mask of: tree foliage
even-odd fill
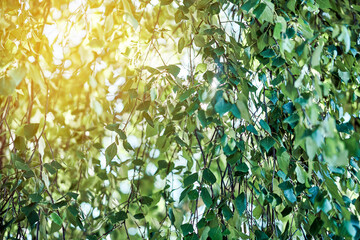
[[[0,237],[6,239],[214,239],[360,239],[359,159],[360,155],[359,61],[360,57],[360,6],[356,1],[344,0],[228,0],[162,0],[158,1],[126,0],[50,1],[6,0],[1,2],[0,115]]]

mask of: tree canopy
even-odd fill
[[[166,239],[360,239],[360,198],[359,194],[360,122],[360,3],[348,0],[72,0],[2,0],[0,13],[1,36],[0,84],[0,239]]]

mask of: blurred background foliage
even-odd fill
[[[0,45],[0,239],[292,239],[360,239],[359,159],[360,155],[359,138],[359,86],[360,6],[356,1],[344,0],[246,0],[150,0],[52,0],[3,0],[0,4]]]

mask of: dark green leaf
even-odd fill
[[[62,167],[60,163],[54,160],[55,161],[53,161],[50,163],[53,168],[58,169],[56,170],[62,169]]]
[[[48,163],[46,163],[43,165],[47,171],[51,174],[55,174],[57,171],[53,166]]]
[[[212,185],[213,184],[216,182],[216,178],[214,174],[212,173],[210,169],[206,168],[205,170],[204,168],[203,177],[206,181]]]
[[[32,202],[40,202],[42,200],[42,196],[39,194],[30,194],[29,196]]]
[[[246,11],[248,12],[258,4],[259,0],[249,0],[246,2],[241,7],[241,9]]]
[[[139,214],[135,214],[134,217],[136,219],[143,219],[145,217],[143,213],[137,213]]]
[[[240,216],[241,216],[246,209],[247,206],[246,197],[245,193],[241,193],[240,195],[236,197],[235,202],[235,206]]]
[[[193,173],[195,174],[192,174],[188,176],[184,179],[184,187],[186,187],[194,183],[198,180],[198,173]]]
[[[254,126],[250,124],[246,127],[246,130],[256,135],[258,135],[258,133]]]
[[[207,208],[210,208],[213,202],[212,203],[212,199],[207,189],[206,188],[202,188],[201,191],[201,197]]]
[[[113,213],[113,214],[109,216],[110,221],[114,224],[115,224],[120,221],[126,220],[127,218],[127,213],[124,211],[120,211],[116,213]]]
[[[271,130],[269,126],[265,121],[261,120],[260,121],[260,126],[271,135]]]
[[[278,67],[282,66],[285,62],[285,60],[283,58],[279,57],[275,58],[272,63],[272,64],[274,67]]]
[[[263,139],[260,141],[260,145],[266,150],[267,153],[269,151],[271,147],[273,147],[276,142],[272,137],[267,137]]]
[[[232,108],[232,104],[231,104],[227,102],[221,97],[220,96],[217,100],[217,101],[214,107],[216,112],[219,113],[220,117],[221,117],[226,113]]]
[[[140,200],[140,203],[147,205],[151,205],[151,204],[153,201],[154,200],[150,197],[146,196],[142,196]]]
[[[209,232],[209,235],[212,240],[223,240],[223,236],[221,232],[221,229],[218,227],[214,228],[211,228]]]
[[[181,224],[181,229],[184,236],[186,236],[193,232],[194,230],[192,225],[190,224],[183,224],[182,226]]]
[[[275,56],[276,55],[274,51],[271,49],[267,49],[263,51],[259,54],[265,58],[271,58]]]
[[[77,198],[79,195],[79,194],[71,192],[67,192],[67,195],[74,199],[75,200],[77,200]]]
[[[321,229],[323,227],[324,223],[321,219],[321,218],[318,217],[316,218],[315,219],[311,225],[310,229],[310,233],[314,236],[316,236]]]
[[[173,210],[170,206],[169,210],[168,215],[172,225],[174,225],[175,221],[175,216],[173,212]]]
[[[30,171],[30,170],[29,166],[25,163],[21,161],[15,161],[15,167],[20,170]]]

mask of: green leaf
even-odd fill
[[[193,115],[194,112],[198,109],[200,105],[199,106],[198,102],[194,102],[186,109],[186,113],[187,112],[189,116]]]
[[[267,137],[263,139],[260,141],[260,145],[266,150],[267,153],[271,148],[272,147],[273,147],[276,142],[272,137]]]
[[[203,177],[204,179],[212,185],[213,184],[216,182],[216,178],[214,174],[212,173],[210,169],[206,168],[205,170],[204,168]]]
[[[160,0],[162,6],[163,5],[168,5],[172,3],[174,1],[172,0]]]
[[[260,126],[271,135],[271,130],[269,126],[265,121],[261,119],[260,122]]]
[[[276,67],[280,67],[281,66],[285,63],[285,59],[282,58],[282,57],[278,57],[274,59],[272,63],[272,66]]]
[[[240,216],[241,216],[246,209],[247,206],[246,197],[245,193],[241,193],[240,195],[236,197],[235,202],[235,206]]]
[[[212,199],[207,189],[206,188],[202,188],[201,191],[201,197],[207,208],[210,208],[213,203]]]
[[[258,132],[252,124],[249,124],[246,128],[246,130],[256,135],[258,135]]]
[[[72,192],[67,192],[67,195],[74,199],[75,200],[77,200],[77,198],[79,195],[79,194]]]
[[[61,201],[54,204],[52,204],[52,207],[51,205],[52,209],[54,209],[55,210],[67,205],[68,202],[64,200],[65,201]]]
[[[265,0],[264,3],[259,4],[257,8],[255,9],[253,13],[255,14],[256,18],[257,18],[261,21],[266,21],[272,23],[273,23],[274,8],[274,4],[272,2]]]
[[[57,171],[55,168],[48,163],[46,163],[43,165],[47,171],[51,174],[55,174]]]
[[[321,55],[323,47],[323,45],[321,44],[317,46],[312,56],[311,61],[311,66],[314,67],[318,66],[320,65]]]
[[[267,240],[270,238],[266,235],[267,234],[259,230],[256,230],[255,232],[256,240]]]
[[[221,208],[222,210],[222,212],[224,216],[227,221],[233,217],[233,213],[230,208],[226,205],[225,205]]]
[[[181,224],[181,229],[182,231],[184,236],[186,236],[193,232],[194,230],[192,225],[190,224],[183,224],[182,226]]]
[[[123,146],[125,150],[129,152],[130,151],[134,151],[134,150],[128,141],[123,141]]]
[[[324,223],[321,219],[320,217],[316,217],[310,227],[310,233],[314,236],[316,236],[322,228],[324,224]]]
[[[346,71],[344,72],[339,69],[338,70],[338,74],[341,79],[341,80],[345,82],[346,85],[350,79],[350,73]]]
[[[185,147],[188,145],[180,138],[181,137],[175,136],[174,140],[175,138],[175,140],[180,146]]]
[[[176,65],[168,65],[166,68],[168,72],[174,76],[176,78],[180,72],[181,69]]]
[[[209,232],[209,237],[210,235],[211,240],[222,240],[223,238],[223,234],[222,236],[221,229],[218,227],[214,228],[211,228]]]
[[[266,6],[266,4],[264,3],[260,3],[253,12],[255,14],[256,18],[257,18],[259,19],[265,10]]]
[[[25,137],[17,136],[16,137],[16,138],[14,142],[14,145],[17,150],[22,151],[26,150],[26,142],[24,138]]]
[[[230,110],[232,114],[233,114],[235,118],[241,119],[241,114],[237,106],[235,105],[237,104],[233,104]]]
[[[109,124],[106,126],[106,130],[107,129],[111,131],[115,131],[119,129],[119,124],[115,123],[113,124]]]
[[[190,200],[194,200],[198,198],[199,197],[199,193],[197,189],[193,189],[195,190],[190,190],[192,191],[188,192],[188,196]]]
[[[110,163],[111,160],[116,156],[117,152],[117,146],[115,142],[110,145],[109,145],[105,151],[106,162],[109,163]]]
[[[30,224],[30,226],[34,226],[36,222],[37,223],[39,221],[39,217],[36,211],[31,211],[27,216],[27,218]]]
[[[116,133],[119,135],[120,139],[125,140],[126,139],[126,135],[124,131],[120,129],[118,129],[117,128]]]
[[[307,137],[305,141],[306,152],[310,160],[312,160],[314,158],[317,151],[318,147],[315,141],[309,137]]]
[[[9,95],[13,93],[16,88],[26,76],[26,68],[23,66],[21,66],[15,69],[12,69],[8,71],[8,76],[10,77],[4,76],[0,77],[0,95]]]
[[[24,134],[26,138],[26,139],[30,140],[33,136],[35,136],[36,133],[38,129],[39,125],[40,124],[30,123],[32,124],[28,124],[24,126]]]
[[[269,49],[267,49],[261,52],[260,55],[264,57],[265,58],[271,58],[277,55],[275,53],[270,47]]]
[[[53,219],[54,224],[55,222],[56,224],[61,226],[63,221],[61,217],[55,212],[53,212],[52,214],[51,212],[51,216],[50,214],[52,221]]]
[[[304,170],[301,166],[297,165],[295,169],[296,174],[298,182],[303,183],[301,184],[305,184],[307,176],[306,177],[306,172]]]
[[[289,0],[288,2],[287,0],[287,5],[286,5],[288,9],[295,13],[296,1],[297,0]]]
[[[183,50],[185,45],[185,41],[183,37],[181,37],[178,42],[178,53],[182,53],[182,49]]]
[[[52,234],[59,231],[61,228],[61,226],[53,222],[51,222],[50,232],[48,233]]]
[[[196,67],[195,71],[198,72],[202,73],[206,72],[207,68],[207,64],[205,63],[199,63]]]
[[[148,111],[150,106],[150,101],[144,101],[142,102],[137,106],[137,110],[142,111]]]
[[[21,161],[15,161],[15,166],[17,169],[26,171],[30,171],[30,170],[29,166],[25,163]]]
[[[34,202],[26,206],[21,208],[21,212],[22,212],[27,216],[33,211],[34,211],[37,205],[37,203],[34,203]]]
[[[39,194],[30,194],[29,196],[32,202],[39,202],[43,199],[41,195]]]
[[[204,36],[200,35],[196,35],[194,38],[195,45],[198,47],[204,47],[206,45],[205,38]]]
[[[62,165],[58,162],[54,160],[50,163],[51,165],[51,166],[58,170],[61,169],[62,169]]]
[[[240,95],[240,98],[236,103],[237,106],[240,111],[242,118],[249,122],[251,121],[249,112],[247,104],[247,99],[244,95]]]
[[[288,189],[284,190],[284,194],[285,198],[291,202],[291,203],[295,203],[296,201],[296,197],[292,188],[290,189]]]
[[[214,108],[217,113],[219,113],[220,117],[221,117],[231,109],[232,106],[233,105],[227,102],[221,97],[220,96],[217,100],[216,104],[215,104]]]
[[[75,206],[73,205],[72,205],[67,208],[69,211],[73,216],[77,216],[79,212]]]
[[[150,206],[154,200],[152,200],[154,199],[148,196],[142,196],[140,200],[140,203],[147,205],[148,205]]]
[[[196,91],[192,88],[187,90],[179,96],[179,101],[182,102],[185,100],[195,92]]]
[[[351,44],[350,34],[346,26],[343,25],[341,29],[342,29],[342,31],[340,35],[338,37],[338,41],[343,41],[345,46],[345,53],[346,53],[350,50]]]
[[[224,54],[225,53],[225,49],[223,47],[219,47],[215,49],[214,51],[218,57],[219,56],[220,56]]]
[[[198,173],[193,173],[195,174],[192,174],[188,176],[184,179],[184,187],[186,187],[192,184],[198,180]]]
[[[127,219],[127,213],[124,211],[120,211],[116,213],[113,213],[113,214],[109,216],[109,218],[111,222],[111,223],[115,224],[120,221],[123,221]]]
[[[168,211],[168,215],[172,225],[174,225],[176,218],[175,220],[175,216],[173,212],[173,209],[170,207]]]
[[[135,214],[134,217],[136,219],[143,219],[145,217],[143,213],[137,213],[139,214]]]
[[[330,4],[329,0],[316,0],[316,1],[321,9],[325,10],[331,8],[331,4]]]
[[[154,128],[154,123],[152,119],[148,113],[147,112],[143,112],[143,116],[149,125]]]
[[[180,202],[186,197],[190,190],[190,187],[189,187],[187,188],[186,188],[182,191],[180,195],[179,202]]]
[[[258,4],[259,0],[250,0],[246,2],[244,2],[246,3],[242,5],[241,8],[241,9],[246,11],[248,12]]]
[[[290,162],[290,156],[283,147],[283,152],[282,152],[279,157],[280,150],[279,149],[277,153],[278,157],[277,155],[278,158],[277,158],[280,170],[281,170],[286,174],[288,173],[288,169]]]

